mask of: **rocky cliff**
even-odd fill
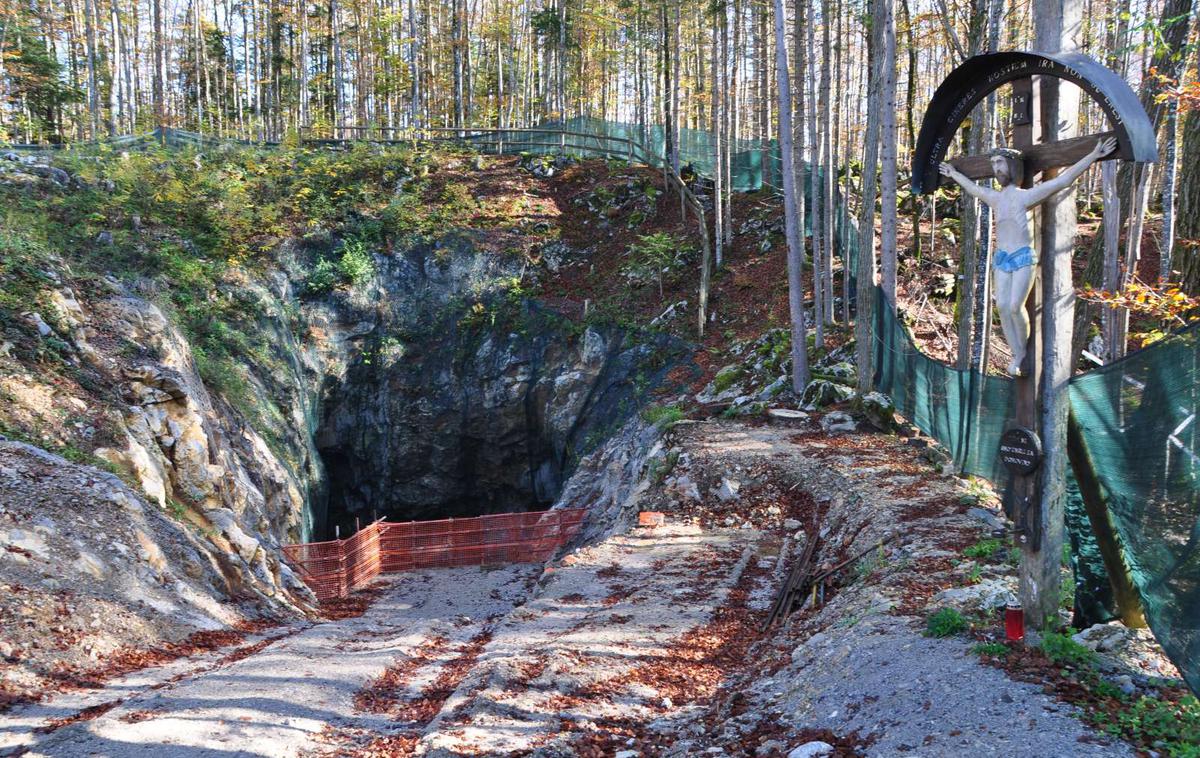
[[[329,470],[328,522],[347,529],[355,518],[432,518],[529,509],[552,504],[578,459],[616,431],[678,360],[681,344],[657,335],[635,334],[613,326],[575,325],[504,287],[522,276],[516,260],[479,255],[468,237],[455,237],[437,245],[419,245],[393,256],[381,257],[366,307],[353,313],[363,341],[342,374],[327,381],[315,442]],[[329,319],[323,328],[338,332]]]

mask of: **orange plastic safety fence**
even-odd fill
[[[343,597],[367,584],[380,574],[429,568],[503,564],[546,561],[573,538],[583,524],[587,509],[562,509],[547,511],[489,515],[470,518],[398,523],[376,521],[347,539],[284,546],[285,557],[320,600]]]

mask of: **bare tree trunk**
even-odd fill
[[[824,324],[833,324],[834,298],[832,267],[833,259],[833,242],[835,231],[834,216],[835,212],[834,199],[835,149],[833,139],[833,115],[836,108],[831,102],[831,67],[835,61],[831,51],[831,5],[829,0],[822,0],[822,61],[820,112],[823,150],[822,205],[824,211],[821,217],[822,229],[821,267],[823,300],[820,318]]]
[[[895,94],[896,90],[896,45],[894,0],[887,0],[884,4],[883,61],[883,81],[881,127],[881,256],[883,293],[894,312],[896,305],[897,265],[897,134]]]
[[[96,67],[96,41],[94,17],[94,0],[84,0],[84,18],[86,34],[86,57],[88,100],[90,121],[89,134],[90,138],[95,139],[99,138],[100,101]]]
[[[1117,164],[1111,160],[1101,163],[1103,195],[1104,290],[1115,293],[1120,287],[1120,270],[1119,241],[1121,217],[1120,210],[1120,197],[1117,188]],[[1105,308],[1102,314],[1105,350],[1104,361],[1109,362],[1117,359],[1122,351],[1117,347],[1124,344],[1121,325],[1124,315],[1113,308]]]
[[[824,344],[825,281],[822,238],[823,226],[823,214],[828,211],[823,205],[822,177],[823,165],[823,146],[819,127],[824,103],[817,100],[817,78],[810,74],[802,78],[807,86],[806,101],[809,105],[805,118],[808,129],[808,139],[811,146],[808,196],[811,202],[810,237],[810,248],[813,265],[813,286],[815,341],[817,349],[821,349]],[[811,66],[814,71],[817,64],[815,45],[815,2],[808,2],[804,32],[804,45],[806,60],[806,68]],[[822,71],[827,67],[823,62]]]
[[[1043,272],[1041,426],[1044,455],[1041,472],[1040,522],[1030,526],[1041,531],[1041,544],[1037,552],[1024,545],[1019,579],[1024,610],[1029,624],[1038,630],[1056,625],[1062,575],[1061,565],[1064,534],[1066,493],[1068,388],[1072,367],[1072,333],[1074,297],[1071,268],[1076,232],[1076,210],[1074,192],[1068,189],[1043,203],[1040,258]],[[1052,0],[1035,5],[1034,12],[1036,49],[1052,52],[1078,51],[1077,35],[1082,17],[1081,0]],[[1074,87],[1060,87],[1057,79],[1041,78],[1042,136],[1045,141],[1060,141],[1076,136],[1079,90]]]
[[[466,0],[453,0],[451,7],[452,21],[451,43],[453,47],[453,86],[454,108],[454,126],[460,129],[465,123],[464,69],[462,27],[463,4]]]
[[[679,113],[680,91],[680,78],[679,73],[680,49],[681,0],[675,0],[673,5],[674,15],[671,36],[671,50],[669,56],[674,62],[674,75],[671,81],[670,93],[671,102],[670,109],[672,116],[669,126],[671,131],[670,154],[671,165],[676,173],[680,172],[680,133],[681,126]],[[701,81],[700,88],[704,87]]]
[[[714,222],[715,262],[718,269],[723,265],[724,236],[723,229],[724,214],[723,209],[724,181],[722,146],[722,107],[721,79],[722,71],[719,27],[722,19],[714,12],[712,34],[712,91],[711,104],[714,189]]]
[[[739,85],[738,66],[740,60],[741,34],[741,12],[738,0],[734,0],[730,3],[733,16],[732,48],[728,47],[725,26],[723,26],[723,43],[726,49],[726,61],[729,72],[729,84],[727,102],[727,129],[724,166],[726,191],[724,228],[725,234],[725,244],[728,249],[732,244],[733,231],[732,208],[733,179],[732,160],[738,143],[739,119],[739,104],[738,89]]]
[[[788,70],[788,60],[784,29],[785,15],[783,0],[774,0],[774,25],[777,89],[779,101],[779,140],[781,148],[785,227],[788,249],[787,259],[791,329],[792,387],[797,396],[803,392],[808,383],[807,346],[807,332],[804,318],[802,221],[797,205],[796,179],[794,169],[791,115],[792,111],[790,78]]]
[[[857,277],[855,334],[858,390],[865,393],[873,388],[874,291],[877,271],[874,229],[880,129],[880,120],[885,82],[884,18],[891,0],[872,0],[871,42],[868,54],[870,68],[867,103],[867,118],[864,136],[862,207],[859,221],[860,243]]]
[[[905,110],[907,134],[907,144],[910,149],[915,147],[917,135],[915,125],[917,77],[917,46],[914,33],[910,0],[902,0],[902,8],[907,50],[908,73],[906,91],[906,105]],[[919,264],[922,259],[922,239],[920,231],[920,221],[924,204],[914,195],[912,199],[911,219],[912,229],[912,255]]]
[[[1163,169],[1161,200],[1163,217],[1159,250],[1160,262],[1158,277],[1159,283],[1165,283],[1170,279],[1175,240],[1175,201],[1177,177],[1178,113],[1178,98],[1172,97],[1168,103],[1165,128],[1165,146],[1162,164]]]

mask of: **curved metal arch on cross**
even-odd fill
[[[978,103],[1005,84],[1013,83],[1013,104],[1014,148],[1021,150],[1025,166],[1025,180],[1030,183],[1035,175],[1047,169],[1070,165],[1084,156],[1101,140],[1114,136],[1119,148],[1103,160],[1118,158],[1138,162],[1157,162],[1158,152],[1153,127],[1138,98],[1125,81],[1112,71],[1088,56],[1076,53],[1057,54],[1011,51],[974,56],[953,70],[938,87],[925,113],[912,162],[912,188],[915,194],[927,194],[934,191],[942,181],[938,168],[962,123]],[[1062,141],[1035,144],[1030,130],[1020,128],[1034,124],[1035,116],[1032,76],[1050,76],[1077,84],[1105,113],[1113,130]],[[987,156],[963,156],[948,161],[971,179],[986,179],[993,175]]]

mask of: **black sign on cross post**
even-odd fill
[[[1040,552],[1047,523],[1040,512],[1046,469],[1042,464],[1041,439],[1054,439],[1042,431],[1042,288],[1036,283],[1044,267],[1054,262],[1055,248],[1046,242],[1056,236],[1042,229],[1040,206],[1097,160],[1120,159],[1151,163],[1158,158],[1153,129],[1135,94],[1116,74],[1084,55],[1007,52],[972,57],[953,71],[942,83],[926,111],[913,160],[912,186],[917,195],[934,191],[941,181],[953,180],[971,194],[995,208],[999,248],[1007,235],[1017,249],[996,251],[993,276],[1004,274],[1010,301],[997,304],[1014,357],[1009,369],[1014,381],[1014,415],[996,453],[1011,476],[1004,506],[1023,544],[1022,590],[1026,589],[1026,568],[1050,566]],[[987,95],[1010,82],[1012,86],[1011,150],[998,156],[964,156],[941,164],[960,124]],[[1049,134],[1055,132],[1056,89],[1049,90],[1052,105],[1043,112],[1039,82],[1049,78],[1070,81],[1079,86],[1106,113],[1112,131],[1057,141],[1043,141],[1043,125]],[[1001,185],[1017,179],[1011,169],[1016,167],[1024,193],[989,189],[972,181],[997,177]],[[1021,299],[1028,290],[1024,305],[1029,327],[1018,325]],[[1028,206],[1034,213],[1033,233],[1029,233]],[[1057,571],[1057,555],[1051,568]]]

